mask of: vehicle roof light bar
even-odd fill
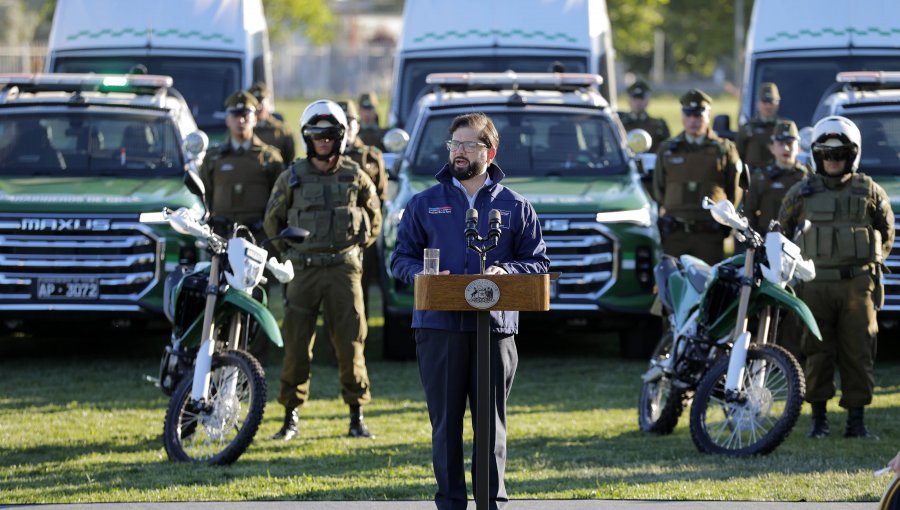
[[[856,84],[900,84],[900,72],[892,71],[849,71],[837,73],[836,81],[841,83]]]
[[[603,81],[602,76],[586,73],[517,73],[513,71],[509,71],[501,73],[434,73],[427,76],[426,83],[447,90],[471,90],[475,89],[494,90],[510,89],[517,90],[574,90],[586,88],[599,88]]]
[[[170,76],[152,75],[117,75],[86,73],[54,73],[50,74],[38,73],[34,74],[22,73],[0,73],[0,87],[7,88],[16,87],[22,92],[52,91],[77,92],[82,91],[115,91],[139,93],[155,93],[160,89],[167,89],[173,86],[173,80]]]

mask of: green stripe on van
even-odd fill
[[[220,33],[203,33],[196,30],[184,31],[176,29],[155,30],[147,29],[137,29],[128,27],[120,30],[104,29],[93,31],[83,30],[68,36],[67,40],[72,41],[80,39],[97,39],[103,37],[145,37],[152,34],[153,37],[166,38],[170,37],[184,39],[198,39],[206,41],[217,39],[230,44],[235,40]]]
[[[869,27],[865,29],[861,29],[853,27],[847,27],[840,29],[826,27],[819,30],[814,30],[804,29],[793,32],[777,32],[775,35],[764,38],[766,42],[773,42],[780,39],[787,40],[796,40],[802,38],[817,38],[827,34],[835,36],[843,36],[849,34],[858,35],[862,36],[866,35],[886,37],[893,37],[900,33],[900,28],[891,28]]]
[[[476,29],[464,31],[449,30],[441,33],[431,32],[427,32],[420,36],[414,38],[413,42],[422,42],[428,40],[442,41],[452,39],[481,38],[485,38],[493,36],[508,37],[516,36],[531,39],[540,39],[553,41],[560,40],[572,43],[576,43],[579,40],[563,32],[549,33],[540,30],[534,31],[527,31],[516,29],[508,31],[494,30],[490,30],[484,31]]]

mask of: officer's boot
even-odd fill
[[[821,439],[827,437],[830,431],[827,420],[826,409],[826,402],[811,402],[812,412],[812,426],[806,437],[816,439]]]
[[[870,433],[864,423],[864,407],[856,407],[848,409],[848,417],[844,435],[844,437],[851,438],[861,438],[877,440],[880,439],[874,434]]]
[[[373,438],[375,437],[368,429],[364,421],[363,413],[361,407],[358,405],[350,405],[350,422],[348,436],[352,437]]]
[[[276,434],[272,436],[272,440],[280,440],[287,441],[293,439],[299,432],[299,415],[296,407],[285,407],[285,415],[284,422],[280,430]]]

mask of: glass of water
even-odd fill
[[[437,275],[439,272],[439,262],[440,250],[435,248],[426,248],[424,251],[424,261],[423,274],[430,275]]]

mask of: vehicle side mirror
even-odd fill
[[[277,240],[285,240],[297,244],[301,243],[309,236],[310,232],[305,229],[293,226],[286,226],[279,234],[274,237],[265,240],[260,244],[267,244]]]
[[[206,151],[209,145],[209,139],[205,132],[198,130],[187,135],[183,142],[183,148],[186,154],[192,159],[196,160]]]
[[[186,170],[184,177],[184,184],[191,193],[199,197],[205,201],[205,187],[199,175],[194,170]]]
[[[807,126],[799,130],[799,143],[800,147],[803,152],[810,152],[812,143],[812,136],[814,129],[812,126]]]
[[[403,152],[410,140],[409,134],[403,130],[398,128],[393,128],[386,132],[382,140],[383,145],[388,152],[399,153]]]
[[[735,140],[736,133],[730,129],[730,116],[726,114],[721,114],[714,117],[712,125],[713,130],[721,137],[731,140]]]

